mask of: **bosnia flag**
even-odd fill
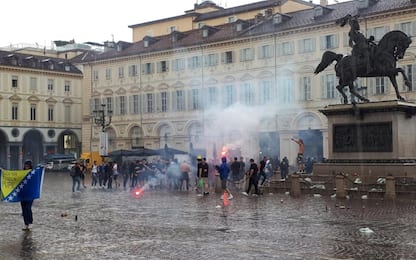
[[[42,188],[44,172],[44,167],[37,167],[36,169],[30,170],[8,170],[0,169],[0,184],[1,192],[0,197],[3,201],[10,202],[15,202],[32,200],[40,198]]]

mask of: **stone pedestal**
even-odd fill
[[[336,176],[335,184],[336,186],[336,197],[339,198],[346,198],[345,180],[344,176],[340,174]]]
[[[386,187],[385,198],[388,199],[395,199],[396,197],[395,180],[393,176],[387,176],[386,179]]]
[[[300,180],[300,176],[297,174],[292,174],[290,175],[291,181],[291,186],[290,195],[294,197],[299,197],[301,195]]]
[[[328,158],[322,163],[314,164],[314,174],[321,175],[332,175],[340,172],[348,174],[356,174],[363,176],[384,177],[390,175],[416,177],[416,154],[415,150],[416,144],[416,104],[393,100],[395,101],[372,102],[353,105],[330,105],[319,111],[328,117]]]

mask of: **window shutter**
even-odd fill
[[[325,79],[325,75],[321,75],[320,80],[321,78],[320,82],[321,80],[320,84],[321,82],[321,97],[322,99],[326,99],[326,94]]]
[[[294,42],[293,41],[289,43],[289,54],[294,54]]]
[[[347,32],[343,32],[343,47],[348,47],[349,45],[349,36]]]
[[[416,21],[414,21],[413,23],[412,21],[411,28],[411,35],[409,35],[413,37],[416,36]]]
[[[304,53],[304,41],[302,40],[298,40],[298,53]]]
[[[312,38],[311,42],[312,46],[312,51],[315,51],[316,49],[316,38]]]
[[[226,63],[226,52],[222,52],[221,55],[221,63],[224,63],[222,64]]]
[[[326,47],[326,36],[320,36],[320,49],[322,50],[326,49],[327,45]]]
[[[332,47],[337,48],[339,47],[339,35],[338,34],[334,34],[334,46]]]
[[[277,56],[282,56],[283,51],[282,50],[283,46],[280,42],[279,45],[278,43],[276,47],[277,49]]]

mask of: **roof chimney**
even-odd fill
[[[320,5],[323,6],[327,6],[328,4],[328,0],[320,0]]]

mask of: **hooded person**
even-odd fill
[[[226,157],[222,157],[221,160],[221,164],[216,166],[215,167],[219,174],[221,182],[221,186],[223,191],[223,195],[221,197],[223,200],[225,195],[226,197],[226,192],[228,195],[228,199],[232,199],[233,197],[233,196],[227,187],[227,181],[229,176],[230,170],[229,166],[228,166]]]

